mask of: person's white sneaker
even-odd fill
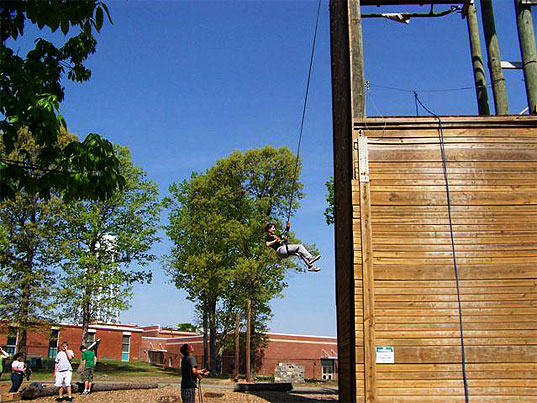
[[[321,255],[316,255],[314,256],[308,261],[311,266],[314,262],[315,262],[321,258]]]
[[[316,266],[310,266],[308,269],[308,271],[313,272],[319,272],[320,270],[320,268]]]

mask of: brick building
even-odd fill
[[[203,336],[194,332],[150,326],[125,325],[101,323],[90,325],[86,345],[100,339],[97,354],[99,359],[105,359],[136,362],[141,361],[168,367],[179,368],[181,359],[180,347],[185,343],[193,344],[195,350],[194,355],[199,363],[203,363]],[[280,363],[304,366],[304,375],[306,379],[335,379],[337,375],[337,339],[333,337],[272,333],[267,333],[267,345],[256,354],[255,371],[258,375],[274,376],[276,366]],[[54,358],[62,342],[67,340],[76,357],[80,357],[79,347],[82,335],[81,325],[61,324],[50,326],[42,326],[28,331],[27,356],[30,360],[35,357]],[[17,337],[17,330],[6,323],[0,325],[0,346],[5,346],[10,355],[15,352]],[[223,371],[231,374],[234,366],[234,351],[227,351],[223,358]],[[241,372],[244,372],[245,360],[244,351],[241,351]]]
[[[99,324],[91,324],[89,330],[85,344],[89,345],[95,341],[100,340],[97,352],[97,358],[126,361],[140,361],[140,348],[142,341],[143,329],[135,325]],[[80,325],[61,324],[57,325],[34,327],[28,331],[26,348],[28,357],[54,358],[58,352],[59,346],[63,341],[67,341],[70,347],[75,353],[75,358],[80,356],[79,348],[82,336],[82,329]],[[4,323],[0,328],[0,346],[6,346],[6,351],[12,355],[15,351],[17,340],[17,329]]]
[[[305,379],[337,379],[337,339],[333,337],[272,333],[267,333],[267,346],[257,354],[256,364],[256,374],[260,375],[273,376],[277,363],[290,363],[303,366],[305,370]],[[184,343],[194,344],[194,355],[199,363],[203,362],[203,338],[195,333],[166,329],[161,329],[157,326],[144,327],[144,334],[142,338],[141,355],[143,361],[165,366],[179,368],[182,356],[179,350]],[[223,359],[223,371],[231,374],[234,364],[234,352],[225,352]],[[244,352],[240,351],[243,362],[244,360]],[[240,366],[244,368],[244,361]]]

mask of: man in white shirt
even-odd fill
[[[55,387],[59,387],[57,402],[68,401],[72,401],[71,390],[72,369],[70,361],[74,356],[72,350],[68,350],[68,344],[65,340],[61,345],[61,351],[57,355],[55,361],[54,373],[55,379]],[[63,398],[63,387],[65,386],[67,390],[67,397]]]

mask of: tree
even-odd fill
[[[176,327],[177,330],[181,330],[193,332],[197,331],[197,327],[194,325],[190,323],[179,323]]]
[[[271,299],[280,294],[285,286],[285,269],[298,267],[290,259],[281,260],[265,247],[263,228],[268,221],[282,222],[286,217],[290,202],[292,213],[298,208],[298,199],[303,197],[301,183],[296,184],[294,201],[289,198],[294,185],[295,156],[286,148],[266,147],[244,153],[236,151],[202,174],[194,173],[190,179],[170,186],[170,197],[166,200],[170,209],[169,222],[166,230],[174,245],[167,262],[168,272],[178,288],[185,289],[192,301],[196,301],[202,316],[207,318],[210,346],[211,367],[213,371],[218,367],[217,356],[221,356],[229,332],[234,326],[237,311],[244,310],[248,299],[252,301],[253,311],[259,315],[255,323],[268,320],[271,312],[268,304]],[[216,333],[219,327],[221,337]],[[220,348],[217,353],[217,339]]]
[[[123,186],[125,181],[120,172],[120,165],[111,143],[94,133],[89,134],[83,142],[74,141],[64,148],[58,147],[58,136],[61,128],[66,129],[65,119],[59,113],[60,105],[64,98],[64,90],[60,82],[66,73],[69,80],[81,82],[89,80],[92,72],[83,65],[90,54],[95,53],[96,41],[92,33],[102,30],[105,13],[110,18],[106,4],[96,0],[22,0],[18,1],[1,1],[0,6],[0,34],[2,42],[0,49],[1,70],[0,75],[0,113],[2,117],[0,126],[0,200],[14,199],[17,194],[23,191],[29,194],[37,193],[40,198],[48,198],[53,192],[60,192],[65,199],[104,199]],[[53,32],[60,28],[65,36],[78,28],[80,32],[66,39],[64,45],[58,47],[42,38],[36,39],[34,48],[24,58],[18,55],[16,38],[23,35],[26,23],[35,24],[41,31],[45,26]],[[9,157],[18,141],[21,128],[30,133],[39,151],[34,155],[22,152],[15,158]]]
[[[334,178],[330,176],[330,179],[325,183],[327,190],[326,201],[328,205],[324,213],[326,221],[328,225],[334,224],[335,220],[334,211],[335,202],[334,193]]]
[[[27,332],[29,328],[54,319],[54,299],[56,274],[53,268],[61,259],[57,246],[58,242],[62,235],[62,221],[63,202],[55,194],[47,200],[40,198],[37,191],[31,192],[27,189],[11,199],[0,202],[0,296],[0,317],[9,321],[17,328],[17,351],[24,352],[26,348]],[[35,144],[34,139],[26,130],[20,129],[15,147],[8,155],[10,159],[18,159],[22,153],[31,156],[37,155],[40,147]],[[59,137],[59,148],[65,147],[75,137],[62,131]]]
[[[106,320],[117,316],[120,311],[126,309],[131,296],[133,283],[151,281],[151,272],[130,267],[134,263],[143,267],[156,258],[150,250],[154,242],[158,240],[156,233],[158,227],[160,208],[157,185],[146,178],[145,172],[132,164],[128,149],[117,147],[116,152],[121,165],[121,173],[126,179],[125,187],[104,201],[81,201],[71,204],[65,213],[67,229],[67,235],[63,244],[65,259],[62,263],[63,275],[61,280],[62,288],[60,294],[63,315],[81,322],[83,330],[82,341],[86,338],[89,324],[96,320]]]

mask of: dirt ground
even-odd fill
[[[280,403],[294,402],[298,403],[313,402],[334,402],[338,401],[338,395],[330,391],[325,392],[321,389],[318,391],[310,391],[306,392],[294,391],[288,393],[284,392],[267,392],[245,393],[234,392],[229,389],[220,389],[207,387],[203,389],[203,399],[204,403],[242,402],[261,403],[268,402]],[[84,403],[88,403],[92,402],[99,403],[181,403],[179,385],[168,385],[157,389],[102,392],[97,392],[91,395],[74,395],[73,401]],[[51,403],[55,402],[55,397],[47,397],[33,400],[32,402],[39,403]]]

